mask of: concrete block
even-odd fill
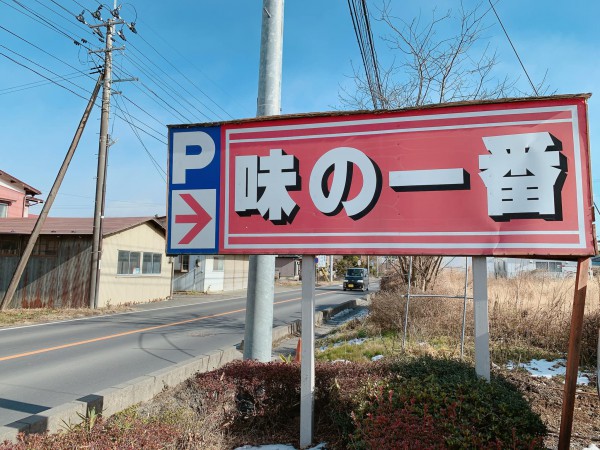
[[[134,391],[133,385],[124,384],[109,388],[96,392],[95,395],[103,397],[103,404],[102,415],[105,417],[109,417],[133,405]]]
[[[68,403],[55,407],[38,414],[38,415],[46,418],[45,431],[52,433],[66,430],[70,427],[81,423],[87,415],[87,403],[80,401],[73,401]]]
[[[16,442],[17,436],[20,432],[26,432],[29,428],[29,424],[19,421],[17,421],[0,427],[0,443],[5,441],[12,442]]]
[[[157,394],[162,390],[162,387],[158,388],[155,377],[150,375],[151,376],[142,376],[121,384],[114,386],[114,388],[123,389],[128,389],[124,392],[131,392],[131,396],[128,400],[132,405],[152,399]]]
[[[47,417],[45,417],[35,414],[24,418],[18,421],[26,425],[22,431],[26,433],[42,433],[46,431],[47,425]]]

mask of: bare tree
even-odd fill
[[[389,0],[379,7],[377,20],[385,24],[389,32],[381,38],[395,55],[395,61],[380,74],[381,86],[377,91],[383,94],[379,101],[387,109],[422,106],[427,104],[521,96],[530,94],[517,88],[518,77],[513,78],[506,75],[498,77],[494,70],[498,64],[497,53],[491,46],[491,38],[485,34],[490,28],[486,19],[491,8],[481,3],[468,11],[461,2],[456,11],[448,10],[444,15],[432,10],[430,20],[424,21],[420,15],[409,22],[393,14]],[[339,100],[346,108],[370,109],[372,90],[361,71],[354,67],[355,90],[342,89]],[[434,283],[440,268],[442,257],[414,257],[411,281],[417,289],[426,290]],[[394,268],[404,281],[408,281],[409,257],[395,259]],[[543,80],[537,88],[537,92],[547,92]]]

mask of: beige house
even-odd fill
[[[155,220],[138,219],[137,224],[135,220],[129,227],[108,233],[104,233],[98,301],[98,306],[114,305],[130,302],[144,302],[169,298],[171,285],[171,264],[165,254],[165,230]]]
[[[165,254],[165,229],[156,219],[146,217],[104,218],[102,227],[103,247],[99,285],[98,307],[134,302],[145,302],[169,297],[171,284],[171,264]],[[58,307],[89,307],[89,291],[93,222],[93,218],[47,218],[17,290],[9,306],[13,308]],[[36,218],[8,218],[0,220],[0,297],[3,297],[36,221]]]

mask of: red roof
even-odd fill
[[[25,191],[26,195],[38,195],[42,192],[38,190],[7,173],[3,171],[0,171],[0,178],[11,184],[15,184]]]
[[[93,235],[93,218],[63,218],[47,217],[42,229],[41,234],[48,235]],[[104,218],[102,225],[103,236],[111,235],[134,227],[147,222],[164,231],[164,226],[159,223],[154,217],[119,217],[117,218]],[[36,216],[26,218],[6,218],[0,219],[0,234],[17,234],[26,235],[31,234],[37,220]]]

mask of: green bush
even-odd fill
[[[407,360],[395,364],[391,369],[394,374],[386,384],[367,389],[365,399],[358,409],[353,413],[353,421],[356,428],[351,440],[355,448],[377,449],[415,448],[415,443],[421,448],[541,448],[546,429],[538,415],[534,414],[516,388],[500,378],[494,377],[490,383],[478,378],[472,368],[460,362],[423,357],[416,360]]]

